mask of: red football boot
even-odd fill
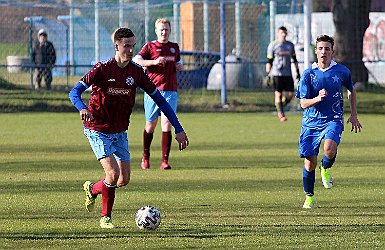
[[[141,168],[144,169],[148,169],[150,168],[150,164],[149,159],[148,159],[144,157],[143,156],[141,163]]]

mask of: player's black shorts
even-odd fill
[[[290,92],[294,92],[294,81],[292,77],[293,76],[274,76],[273,79],[274,86],[274,90],[280,92],[286,91]]]

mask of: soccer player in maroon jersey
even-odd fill
[[[132,31],[127,28],[118,28],[113,35],[115,56],[105,61],[98,62],[79,82],[69,93],[70,100],[79,111],[84,127],[84,133],[88,139],[94,153],[104,169],[105,177],[101,180],[95,183],[87,181],[82,185],[86,195],[85,207],[89,212],[94,209],[95,200],[100,193],[102,197],[102,209],[100,223],[101,228],[114,228],[111,217],[116,188],[128,185],[130,178],[130,153],[128,144],[127,131],[133,106],[135,102],[136,88],[140,87],[152,98],[169,120],[174,127],[180,151],[184,149],[189,145],[188,139],[175,113],[140,66],[132,61],[133,53],[136,39]],[[89,87],[93,87],[88,107],[81,98],[82,93]]]
[[[156,19],[155,26],[155,30],[157,37],[156,41],[147,42],[133,59],[137,63],[145,67],[150,78],[155,84],[157,88],[176,113],[178,100],[176,74],[177,71],[183,70],[183,63],[180,56],[179,44],[168,41],[171,31],[170,21],[164,18]],[[153,134],[157,124],[159,116],[161,116],[161,121],[162,137],[161,141],[162,147],[162,162],[160,166],[161,170],[172,169],[168,163],[172,140],[171,131],[171,124],[169,120],[161,111],[154,101],[146,94],[144,96],[144,103],[146,122],[143,134],[143,156],[141,164],[141,169],[146,169],[150,168],[150,148],[153,137]]]

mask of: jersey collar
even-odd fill
[[[316,69],[317,68],[322,71],[324,72],[326,71],[337,64],[334,60],[331,60],[331,62],[329,66],[330,67],[328,67],[324,69],[319,68],[317,63],[315,61],[312,65],[312,69]]]

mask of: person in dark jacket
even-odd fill
[[[52,76],[52,69],[56,61],[56,54],[55,49],[52,43],[47,40],[47,33],[44,29],[40,29],[38,33],[38,39],[35,43],[32,49],[32,60],[35,65],[34,76],[34,83],[35,89],[41,89],[41,82],[43,75],[46,86],[46,89],[49,90],[51,89]]]

